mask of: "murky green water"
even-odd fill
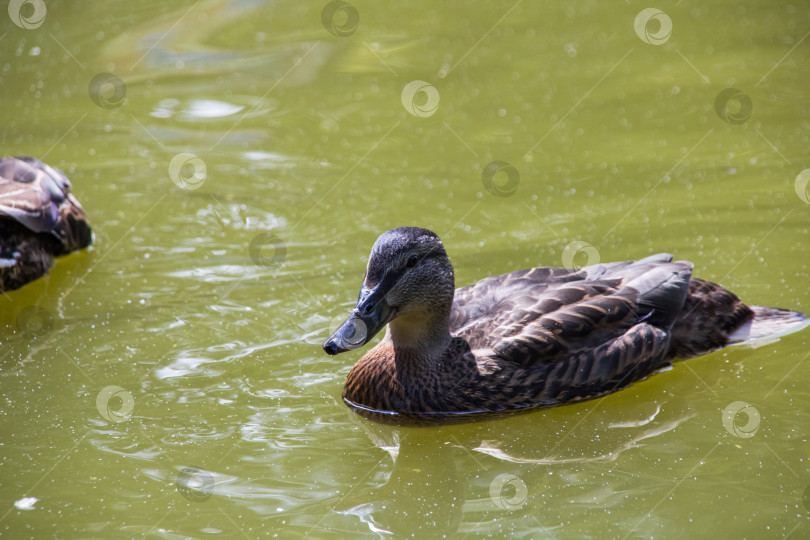
[[[92,250],[60,260],[48,278],[0,298],[2,421],[0,428],[0,530],[7,538],[211,538],[409,536],[560,538],[655,537],[801,538],[810,535],[810,368],[808,331],[756,349],[730,349],[694,359],[603,399],[497,421],[430,429],[395,429],[355,418],[340,401],[343,379],[361,351],[329,358],[319,345],[356,297],[370,245],[381,231],[407,224],[432,228],[445,240],[460,286],[489,275],[531,266],[632,259],[665,250],[695,262],[698,276],[722,282],[751,303],[810,310],[808,255],[810,205],[800,172],[810,166],[809,7],[802,3],[667,3],[633,21],[648,4],[577,2],[352,2],[321,22],[325,2],[110,2],[89,6],[52,0],[40,22],[31,3],[23,6],[22,28],[0,13],[2,154],[36,156],[66,171],[97,232]],[[493,160],[509,163],[486,187],[481,174]],[[749,405],[724,427],[723,411],[739,400]]]

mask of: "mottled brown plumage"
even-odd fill
[[[388,322],[386,337],[354,366],[347,377],[343,398],[357,412],[373,419],[402,423],[428,423],[470,419],[561,404],[611,393],[645,377],[679,357],[695,356],[744,339],[767,337],[795,330],[807,324],[802,314],[791,311],[746,306],[733,293],[716,284],[692,278],[692,264],[663,253],[637,261],[600,264],[579,269],[536,268],[490,277],[454,292],[453,268],[438,237],[428,230],[408,227],[383,233],[373,247],[357,307],[345,324],[323,346],[328,353],[335,354],[364,345]]]
[[[53,258],[88,246],[92,240],[92,232],[84,210],[70,192],[71,184],[62,172],[33,158],[26,157],[14,158],[0,158],[0,291],[8,291],[18,288],[48,272],[53,263]]]

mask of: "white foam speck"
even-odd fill
[[[13,503],[15,507],[21,510],[30,510],[34,509],[34,504],[39,500],[35,497],[25,497]]]

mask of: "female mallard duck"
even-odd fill
[[[427,229],[403,227],[383,233],[373,246],[357,304],[349,318],[322,346],[330,356],[361,347],[388,323],[385,338],[359,361],[348,374],[342,399],[359,414],[378,420],[406,423],[471,419],[486,415],[550,406],[608,394],[650,374],[674,360],[702,354],[729,344],[788,333],[808,324],[801,312],[745,305],[733,293],[714,283],[691,278],[692,264],[662,253],[634,262],[607,263],[576,269],[538,267],[493,277],[454,291],[454,269],[438,236]]]
[[[88,246],[92,240],[92,233],[86,214],[77,200],[69,193],[71,184],[62,172],[30,157],[0,157],[0,291],[14,290],[46,274],[53,263],[53,258]]]

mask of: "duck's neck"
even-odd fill
[[[444,355],[452,339],[449,329],[449,308],[430,312],[422,311],[398,317],[388,324],[385,339],[394,350],[397,362],[417,362],[423,364],[427,363],[432,364],[439,361]]]

